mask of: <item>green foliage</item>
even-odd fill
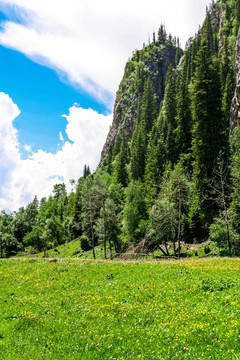
[[[180,81],[179,89],[176,97],[177,101],[176,108],[176,128],[174,132],[176,139],[176,153],[181,154],[189,152],[191,146],[192,130],[192,117],[190,105],[190,97],[188,87],[186,81],[183,76]]]
[[[83,251],[87,251],[91,250],[91,245],[87,236],[83,235],[79,238],[80,240],[80,244],[81,248]]]
[[[144,178],[145,184],[147,191],[147,196],[150,202],[156,193],[157,189],[157,186],[164,171],[167,160],[166,147],[160,128],[159,122],[153,125],[154,126],[150,135],[147,149],[146,154],[146,164]]]
[[[240,256],[240,234],[235,231],[232,227],[232,225],[229,230],[228,227],[226,223],[223,219],[219,218],[216,218],[212,224],[210,226],[210,236],[211,240],[215,241],[220,250],[220,254],[224,256],[229,255],[228,240],[228,235],[230,235],[231,242],[232,246],[232,255],[236,256]]]
[[[83,176],[84,178],[88,177],[91,173],[89,166],[88,167],[85,163],[84,167]]]
[[[131,155],[130,166],[131,178],[134,180],[143,180],[145,169],[145,168],[146,146],[147,142],[146,134],[144,128],[144,123],[139,123],[141,124],[136,124],[132,139],[131,148]]]
[[[185,174],[182,164],[178,162],[172,171],[170,164],[168,165],[162,177],[161,188],[156,202],[151,212],[150,220],[151,238],[151,243],[158,246],[164,244],[166,250],[166,254],[168,254],[167,243],[172,242],[174,249],[174,254],[176,257],[177,253],[175,243],[178,242],[178,256],[180,256],[180,242],[182,239],[182,235],[184,223],[184,219],[187,217],[190,197],[190,185]]]
[[[126,198],[125,205],[123,211],[124,218],[123,231],[127,235],[128,239],[136,244],[140,242],[144,238],[146,230],[146,222],[148,219],[147,205],[146,200],[144,194],[144,185],[137,181],[132,181],[126,190]]]
[[[232,143],[232,165],[231,172],[233,188],[231,207],[231,220],[233,228],[239,235],[240,233],[240,186],[239,188],[240,180],[240,129],[236,128],[233,134]]]
[[[198,56],[196,74],[193,91],[193,115],[195,124],[193,130],[193,143],[192,147],[193,153],[193,173],[195,185],[195,192],[203,222],[207,224],[211,223],[216,210],[209,200],[211,196],[211,189],[209,185],[206,181],[212,178],[213,170],[216,166],[220,151],[226,154],[227,150],[227,129],[223,119],[221,108],[221,98],[220,85],[218,73],[218,68],[215,67],[211,59],[209,49],[205,40],[203,40]]]
[[[161,24],[158,31],[158,41],[159,43],[163,43],[163,44],[165,43],[167,38],[167,34],[165,28],[166,27],[162,24]]]
[[[142,99],[142,103],[140,113],[140,122],[143,123],[144,132],[147,134],[151,131],[153,124],[157,117],[157,108],[156,99],[154,95],[153,89],[150,78],[148,77],[147,81],[145,83],[143,95]]]
[[[23,239],[23,242],[26,247],[30,247],[30,246],[40,252],[42,251],[44,246],[45,246],[45,243],[43,239],[44,228],[43,228],[39,226],[35,226],[32,231],[27,233]]]
[[[167,75],[165,95],[164,99],[163,110],[163,119],[161,132],[163,133],[165,144],[166,142],[166,152],[168,161],[175,163],[177,160],[178,155],[176,147],[175,131],[177,127],[176,116],[177,115],[176,108],[176,101],[177,83],[177,79],[176,74],[172,66],[170,65]]]
[[[121,140],[121,145],[119,153],[115,161],[116,161],[115,168],[115,172],[116,178],[118,183],[125,187],[127,186],[128,180],[128,176],[127,165],[129,161],[128,156],[128,147],[125,134],[123,133]]]

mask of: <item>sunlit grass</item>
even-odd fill
[[[7,359],[155,359],[236,359],[240,357],[240,259],[216,259],[212,260],[195,260],[160,262],[95,262],[87,260],[68,260],[50,263],[46,260],[6,260],[0,262],[0,359]]]

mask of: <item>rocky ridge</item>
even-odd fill
[[[142,72],[142,77],[146,78],[150,77],[155,95],[159,106],[164,97],[165,83],[166,76],[168,69],[171,63],[175,68],[175,61],[177,48],[172,45],[159,46],[153,45],[149,45],[146,50],[137,51],[132,58],[126,65],[125,72],[117,93],[114,109],[113,122],[109,132],[101,154],[100,165],[108,152],[110,145],[114,145],[118,132],[123,130],[126,136],[127,140],[130,140],[133,133],[134,125],[137,119],[139,107],[141,104],[141,100],[143,93],[144,81],[137,81],[141,84],[134,90],[134,80],[137,76],[137,72]],[[143,60],[139,59],[141,52],[145,52],[144,58]]]

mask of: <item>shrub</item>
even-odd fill
[[[228,249],[227,232],[227,225],[222,219],[218,218],[214,219],[214,223],[210,225],[210,234],[211,240],[215,241],[219,249],[221,250],[220,255],[228,255],[229,253]],[[230,226],[229,232],[230,240],[232,248],[232,255],[236,256],[240,256],[240,234],[239,234]]]
[[[88,237],[84,235],[83,234],[80,238],[80,244],[81,248],[83,251],[87,251],[91,250],[91,247]]]
[[[211,252],[211,248],[210,250],[209,246],[205,246],[204,248],[204,252],[205,254],[209,254]]]
[[[31,255],[36,254],[37,254],[37,250],[32,246],[27,246],[29,247],[25,248],[25,252],[29,253],[27,254],[33,254]]]

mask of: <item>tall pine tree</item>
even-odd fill
[[[187,84],[185,78],[182,76],[179,88],[177,95],[177,99],[176,118],[177,127],[175,131],[176,140],[176,150],[178,154],[185,153],[190,149],[191,145],[192,120],[191,111],[191,106],[190,97]]]
[[[197,66],[194,84],[193,85],[193,112],[194,122],[192,150],[193,158],[193,177],[195,189],[195,216],[197,211],[201,218],[202,225],[208,226],[211,222],[217,210],[213,205],[212,193],[210,184],[213,174],[213,169],[217,166],[217,162],[220,152],[226,152],[227,144],[227,134],[226,127],[224,123],[221,108],[221,88],[218,68],[214,66],[210,53],[211,50],[208,45],[208,32],[206,32],[207,40],[203,39],[197,58]]]
[[[128,163],[128,148],[125,133],[123,133],[122,137],[121,148],[120,146],[120,151],[117,157],[116,162],[115,168],[116,176],[118,183],[119,183],[125,187],[126,185],[127,187],[128,179],[128,175],[127,171],[126,166]]]
[[[177,83],[176,74],[171,64],[167,74],[165,94],[163,108],[163,112],[162,131],[166,145],[166,149],[168,161],[172,163],[176,162],[178,156],[176,150],[176,141],[174,132],[177,127],[176,116],[176,99]]]

